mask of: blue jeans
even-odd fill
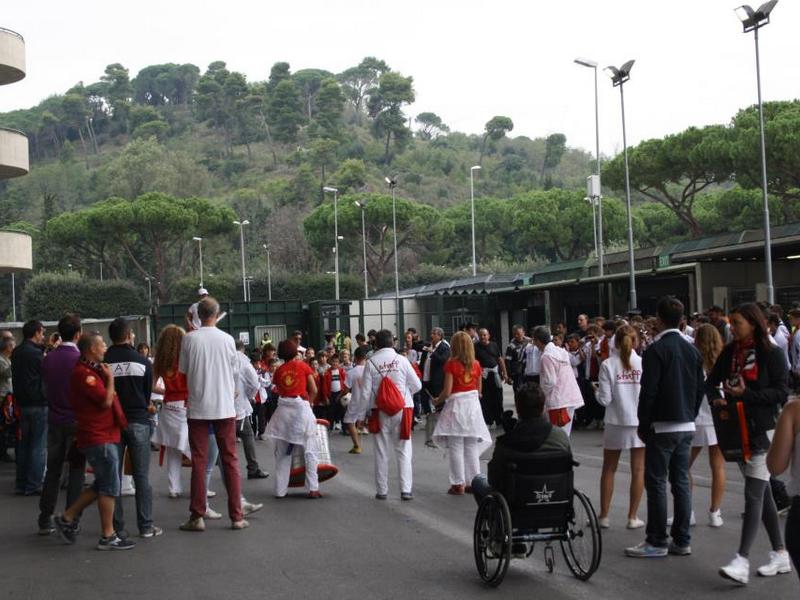
[[[493,489],[489,483],[487,475],[483,474],[478,474],[473,479],[471,483],[472,493],[477,504],[480,505],[481,502]]]
[[[21,414],[20,422],[21,438],[16,447],[16,492],[30,494],[42,489],[43,485],[46,461],[47,424],[48,408],[44,406],[21,406],[20,410]]]
[[[690,432],[678,432],[674,433],[651,433],[645,443],[645,485],[647,492],[648,515],[646,533],[646,541],[654,547],[668,547],[668,538],[666,529],[667,517],[666,481],[669,480],[674,501],[674,517],[670,534],[675,544],[682,547],[690,545],[691,490],[689,483],[689,461],[691,445],[694,434]]]
[[[149,471],[151,451],[150,440],[153,430],[152,421],[147,423],[129,423],[128,427],[122,431],[122,441],[120,447],[120,475],[122,475],[124,451],[127,448],[133,469],[133,479],[136,490],[135,499],[138,529],[141,533],[153,527],[152,512],[152,491],[149,481]],[[124,530],[124,515],[121,497],[118,497],[115,504],[114,519],[114,526],[117,533]]]

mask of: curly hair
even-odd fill
[[[154,378],[162,377],[173,374],[177,366],[183,338],[186,334],[185,330],[178,326],[172,324],[165,327],[161,332],[157,341],[153,366]]]
[[[695,345],[702,356],[704,369],[709,373],[713,368],[717,359],[723,348],[724,344],[723,340],[717,328],[709,323],[699,325],[695,332]]]

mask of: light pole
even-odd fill
[[[765,256],[768,303],[774,303],[774,290],[771,255],[771,231],[768,200],[766,156],[763,108],[761,89],[760,62],[758,35],[760,27],[770,23],[770,14],[779,0],[771,0],[762,5],[755,11],[748,5],[739,6],[735,11],[742,23],[744,33],[754,32],[756,64],[757,89],[760,135],[761,166],[765,245]]]
[[[593,181],[592,185],[596,187],[596,196],[590,193],[593,211],[593,221],[595,218],[595,201],[597,206],[596,228],[597,234],[596,240],[599,269],[599,276],[604,276],[604,260],[602,214],[601,177],[600,171],[601,167],[601,161],[599,147],[599,111],[597,62],[584,58],[575,58],[574,63],[594,69],[595,116],[596,152],[596,185]]]
[[[368,284],[368,269],[366,249],[366,238],[365,215],[365,210],[368,203],[364,200],[356,201],[353,203],[361,210],[362,236],[363,264],[364,264],[364,295],[365,299],[369,299]]]
[[[475,165],[470,168],[470,181],[471,203],[471,230],[472,252],[472,274],[474,278],[477,274],[476,251],[475,218],[474,187],[474,172],[481,169],[481,165]]]
[[[103,264],[101,261],[99,264],[99,269],[100,279],[101,283],[104,279],[103,272]]]
[[[605,72],[611,77],[613,86],[618,87],[620,91],[624,160],[626,204],[627,211],[628,239],[630,303],[629,311],[637,311],[637,298],[635,282],[635,266],[633,244],[631,202],[629,172],[626,133],[624,98],[624,83],[630,79],[630,72],[635,60],[630,60],[618,68],[612,66],[606,67]]]
[[[270,250],[270,247],[267,243],[262,245],[266,252],[267,264],[267,281],[268,297],[268,301],[272,301],[271,280]]]
[[[12,307],[12,322],[16,322],[17,317],[16,308],[16,300],[15,279],[15,275],[12,271],[11,276],[11,285]]]
[[[340,297],[339,274],[339,257],[338,244],[339,240],[338,229],[338,188],[329,186],[325,186],[322,191],[333,194],[334,204],[334,246],[333,250],[334,256],[335,293],[335,300],[339,301]]]
[[[148,286],[148,295],[149,309],[152,313],[152,280],[149,276],[144,278],[147,282]]]
[[[204,287],[203,259],[202,248],[202,242],[203,238],[195,236],[192,240],[198,242],[199,254],[199,260],[200,282],[200,288]]]
[[[239,221],[237,220],[232,223],[240,227],[240,239],[241,259],[242,277],[244,301],[248,303],[249,299],[247,291],[245,257],[243,229],[245,225],[249,225],[249,220]]]
[[[396,178],[386,176],[384,181],[389,185],[392,195],[393,234],[394,269],[395,271],[395,301],[397,310],[399,311],[397,304],[399,301],[399,262],[397,243],[397,231],[396,208],[396,188],[397,182]]]

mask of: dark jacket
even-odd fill
[[[129,423],[147,423],[149,419],[148,409],[152,388],[152,367],[150,361],[142,356],[129,344],[112,345],[105,354],[104,361],[109,364],[114,380],[115,388],[126,417]]]
[[[69,399],[70,380],[73,371],[80,358],[80,353],[75,345],[61,344],[45,356],[42,365],[43,380],[49,405],[48,418],[50,424],[57,425],[75,425],[75,414]]]
[[[508,464],[512,462],[522,462],[533,454],[539,452],[560,450],[566,452],[570,451],[569,437],[559,428],[554,427],[545,417],[517,422],[513,429],[507,433],[496,438],[495,448],[491,459],[488,465],[488,481],[493,488],[503,492],[504,480],[508,468]]]
[[[433,396],[437,396],[441,393],[444,383],[444,366],[450,356],[450,347],[446,340],[442,340],[436,348],[434,352],[423,352],[420,361],[420,370],[424,375],[425,369],[425,363],[429,360],[431,361],[430,370],[430,379],[426,386]]]
[[[686,423],[695,421],[704,395],[704,375],[701,355],[698,350],[677,332],[669,332],[651,345],[644,353],[642,367],[641,388],[638,409],[639,431],[647,436],[654,422],[671,422]]]
[[[47,407],[47,401],[43,386],[42,373],[42,363],[44,355],[44,348],[34,343],[30,339],[26,339],[12,353],[11,359],[12,365],[12,382],[15,398],[20,407],[29,406],[36,406]]]
[[[758,369],[758,378],[754,381],[745,381],[746,389],[742,397],[738,399],[728,398],[729,402],[740,401],[744,402],[752,449],[767,451],[770,443],[766,432],[774,429],[780,406],[788,400],[788,372],[783,351],[776,346],[771,346],[768,353],[756,347],[756,362]],[[705,383],[705,391],[710,403],[721,396],[719,385],[727,382],[731,374],[733,353],[735,344],[728,344],[722,351]]]

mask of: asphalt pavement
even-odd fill
[[[394,465],[391,471],[389,500],[374,499],[373,448],[368,436],[361,455],[349,455],[349,438],[333,433],[330,446],[340,474],[320,486],[325,498],[311,501],[298,491],[281,501],[272,497],[273,479],[245,481],[242,489],[250,502],[264,502],[264,509],[248,517],[251,527],[244,531],[229,530],[230,520],[208,521],[206,533],[182,533],[177,526],[188,517],[188,498],[168,499],[165,471],[157,466],[157,453],[153,453],[151,470],[155,523],[164,528],[164,536],[140,541],[135,549],[125,552],[97,552],[94,547],[100,532],[96,508],[90,507],[82,522],[82,532],[75,546],[65,546],[57,536],[37,536],[38,499],[13,496],[13,464],[0,465],[0,598],[42,600],[112,598],[162,599],[280,598],[343,599],[545,598],[552,600],[579,598],[624,600],[692,598],[797,598],[800,587],[796,574],[766,579],[755,576],[755,568],[766,561],[769,548],[765,530],[761,529],[751,555],[752,577],[744,590],[719,577],[716,570],[732,558],[738,545],[743,499],[742,478],[735,466],[728,465],[728,485],[723,507],[724,527],[714,530],[706,524],[710,479],[705,453],[697,461],[694,503],[699,524],[692,531],[693,556],[658,559],[631,559],[623,556],[623,548],[641,542],[645,531],[626,531],[628,461],[622,460],[611,514],[612,528],[603,532],[603,558],[598,572],[586,584],[574,579],[557,549],[555,573],[546,572],[541,546],[526,560],[513,560],[501,588],[489,589],[480,582],[473,561],[472,530],[476,507],[473,498],[448,496],[447,466],[443,451],[425,448],[423,431],[414,433],[414,502],[401,502]],[[572,437],[574,455],[581,464],[576,471],[576,487],[587,493],[597,508],[602,457],[602,432],[577,430]],[[262,469],[273,471],[272,443],[259,441],[256,446]],[[225,513],[225,491],[216,471],[211,485],[219,494],[211,506]],[[134,498],[124,498],[129,527],[135,524]],[[189,469],[184,469],[184,485],[188,492]],[[647,519],[644,498],[639,517]]]

